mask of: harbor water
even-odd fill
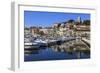
[[[24,60],[25,62],[30,61],[37,61],[52,60],[63,60],[78,59],[89,59],[90,57],[90,48],[88,48],[85,44],[80,41],[75,42],[77,41],[72,41],[67,43],[57,44],[52,46],[46,47],[42,47],[36,48],[32,47],[31,50],[25,50],[24,53]]]

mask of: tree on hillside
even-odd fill
[[[84,20],[83,23],[85,25],[90,25],[90,20]]]
[[[72,23],[76,22],[72,19],[71,19],[66,22],[70,23]]]

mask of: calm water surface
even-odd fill
[[[57,48],[53,46],[54,47],[45,47],[39,48],[36,50],[32,50],[30,54],[24,54],[24,61],[35,61],[48,60],[58,60],[71,59],[85,59],[90,58],[90,52],[86,51],[68,51],[62,50],[61,52],[61,48]]]

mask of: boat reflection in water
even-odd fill
[[[72,59],[85,59],[90,58],[90,48],[80,40],[75,41],[77,40],[73,40],[71,41],[62,43],[49,46],[43,46],[39,47],[33,46],[27,46],[30,48],[26,48],[24,52],[25,53],[24,56],[24,61],[34,61],[49,60],[57,60]]]

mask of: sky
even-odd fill
[[[34,26],[39,27],[43,26],[41,27],[49,27],[53,25],[55,23],[64,22],[71,19],[76,20],[78,19],[76,18],[80,16],[81,18],[81,20],[90,20],[90,14],[80,13],[71,13],[57,12],[49,12],[35,11],[24,11],[24,23],[25,27],[29,27]]]

